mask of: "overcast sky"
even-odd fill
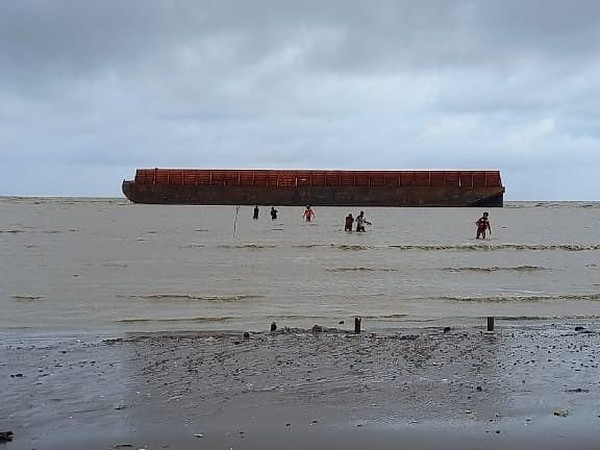
[[[442,169],[501,169],[508,200],[600,200],[600,0],[216,0],[1,0],[0,11],[0,195],[120,196],[121,179],[132,178],[137,167],[231,168]]]

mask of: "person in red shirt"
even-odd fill
[[[486,237],[486,231],[489,231],[489,234],[491,234],[491,226],[488,218],[489,214],[486,212],[484,212],[481,218],[479,218],[476,222],[477,230],[476,239],[480,238],[485,239]]]
[[[310,205],[307,205],[305,210],[303,214],[303,218],[304,218],[306,222],[311,222],[311,220],[314,216],[315,218],[315,214],[311,208]]]

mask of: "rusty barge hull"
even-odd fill
[[[223,170],[201,169],[137,169],[134,181],[123,181],[122,191],[131,202],[151,204],[228,205],[260,205],[301,206],[309,204],[315,206],[427,207],[466,207],[471,206],[502,207],[504,191],[499,171],[362,171],[282,170]]]

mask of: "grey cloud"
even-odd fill
[[[498,167],[511,173],[513,180],[525,180],[521,175],[572,167],[572,172],[598,166],[599,65],[598,54],[600,2],[580,0],[428,1],[359,0],[305,1],[225,0],[217,2],[182,0],[125,1],[121,0],[4,0],[0,8],[0,162],[7,167],[51,166],[63,173],[115,174],[117,167],[131,172],[137,166],[416,168]],[[118,196],[118,183],[107,179],[104,190]],[[84,178],[73,190],[97,191]],[[0,195],[13,187],[11,180],[0,181]],[[530,192],[525,182],[517,182],[521,192]]]
[[[105,70],[120,65],[126,67],[151,61],[157,62],[175,53],[209,51],[228,39],[235,48],[230,54],[237,64],[254,64],[283,49],[304,43],[314,34],[318,39],[308,50],[305,63],[328,70],[375,70],[379,68],[408,66],[443,69],[445,64],[492,64],[503,60],[518,61],[523,58],[574,58],[597,54],[599,3],[592,1],[525,1],[507,0],[502,2],[474,1],[452,2],[437,0],[422,2],[383,0],[368,2],[353,0],[295,2],[291,1],[231,0],[218,2],[176,1],[107,1],[82,0],[75,2],[60,0],[4,0],[0,17],[0,58],[4,67],[20,78],[48,72],[58,77]]]

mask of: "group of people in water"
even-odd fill
[[[273,206],[272,205],[270,212],[271,218],[272,220],[276,220],[278,216],[278,210]],[[259,208],[257,205],[254,207],[253,214],[253,220],[258,220],[259,218]]]
[[[364,211],[360,211],[360,212],[355,219],[351,213],[348,214],[345,219],[344,230],[352,233],[354,223],[356,223],[355,231],[360,232],[365,232],[365,225],[371,225],[371,222],[367,220]],[[310,205],[307,205],[303,213],[303,220],[310,223],[315,216],[315,214]],[[271,219],[275,221],[278,217],[278,210],[272,205],[270,212]],[[258,220],[260,211],[258,205],[256,205],[253,210],[253,220]]]
[[[351,233],[353,226],[354,222],[356,222],[356,232],[365,232],[365,224],[371,225],[371,222],[367,221],[365,216],[364,211],[361,211],[355,219],[350,212],[345,219],[345,225],[344,230]]]
[[[303,215],[303,219],[307,222],[311,222],[312,218],[316,216],[310,205],[307,205],[304,211]],[[270,215],[272,220],[276,220],[278,217],[278,211],[273,205],[270,211]],[[258,205],[256,205],[253,210],[253,219],[258,221],[260,211]]]
[[[366,218],[364,211],[360,211],[360,213],[354,218],[351,212],[345,217],[344,230],[347,232],[352,232],[354,224],[356,224],[355,229],[356,232],[365,232],[365,225],[372,225]],[[477,228],[476,239],[485,239],[487,233],[491,234],[492,231],[488,212],[483,212],[483,215],[475,223]],[[311,222],[315,215],[315,214],[310,205],[307,205],[303,213],[303,219],[307,222]],[[276,220],[278,216],[278,210],[272,205],[270,212],[271,219]],[[257,204],[253,211],[253,219],[258,221],[259,215],[259,208]]]

